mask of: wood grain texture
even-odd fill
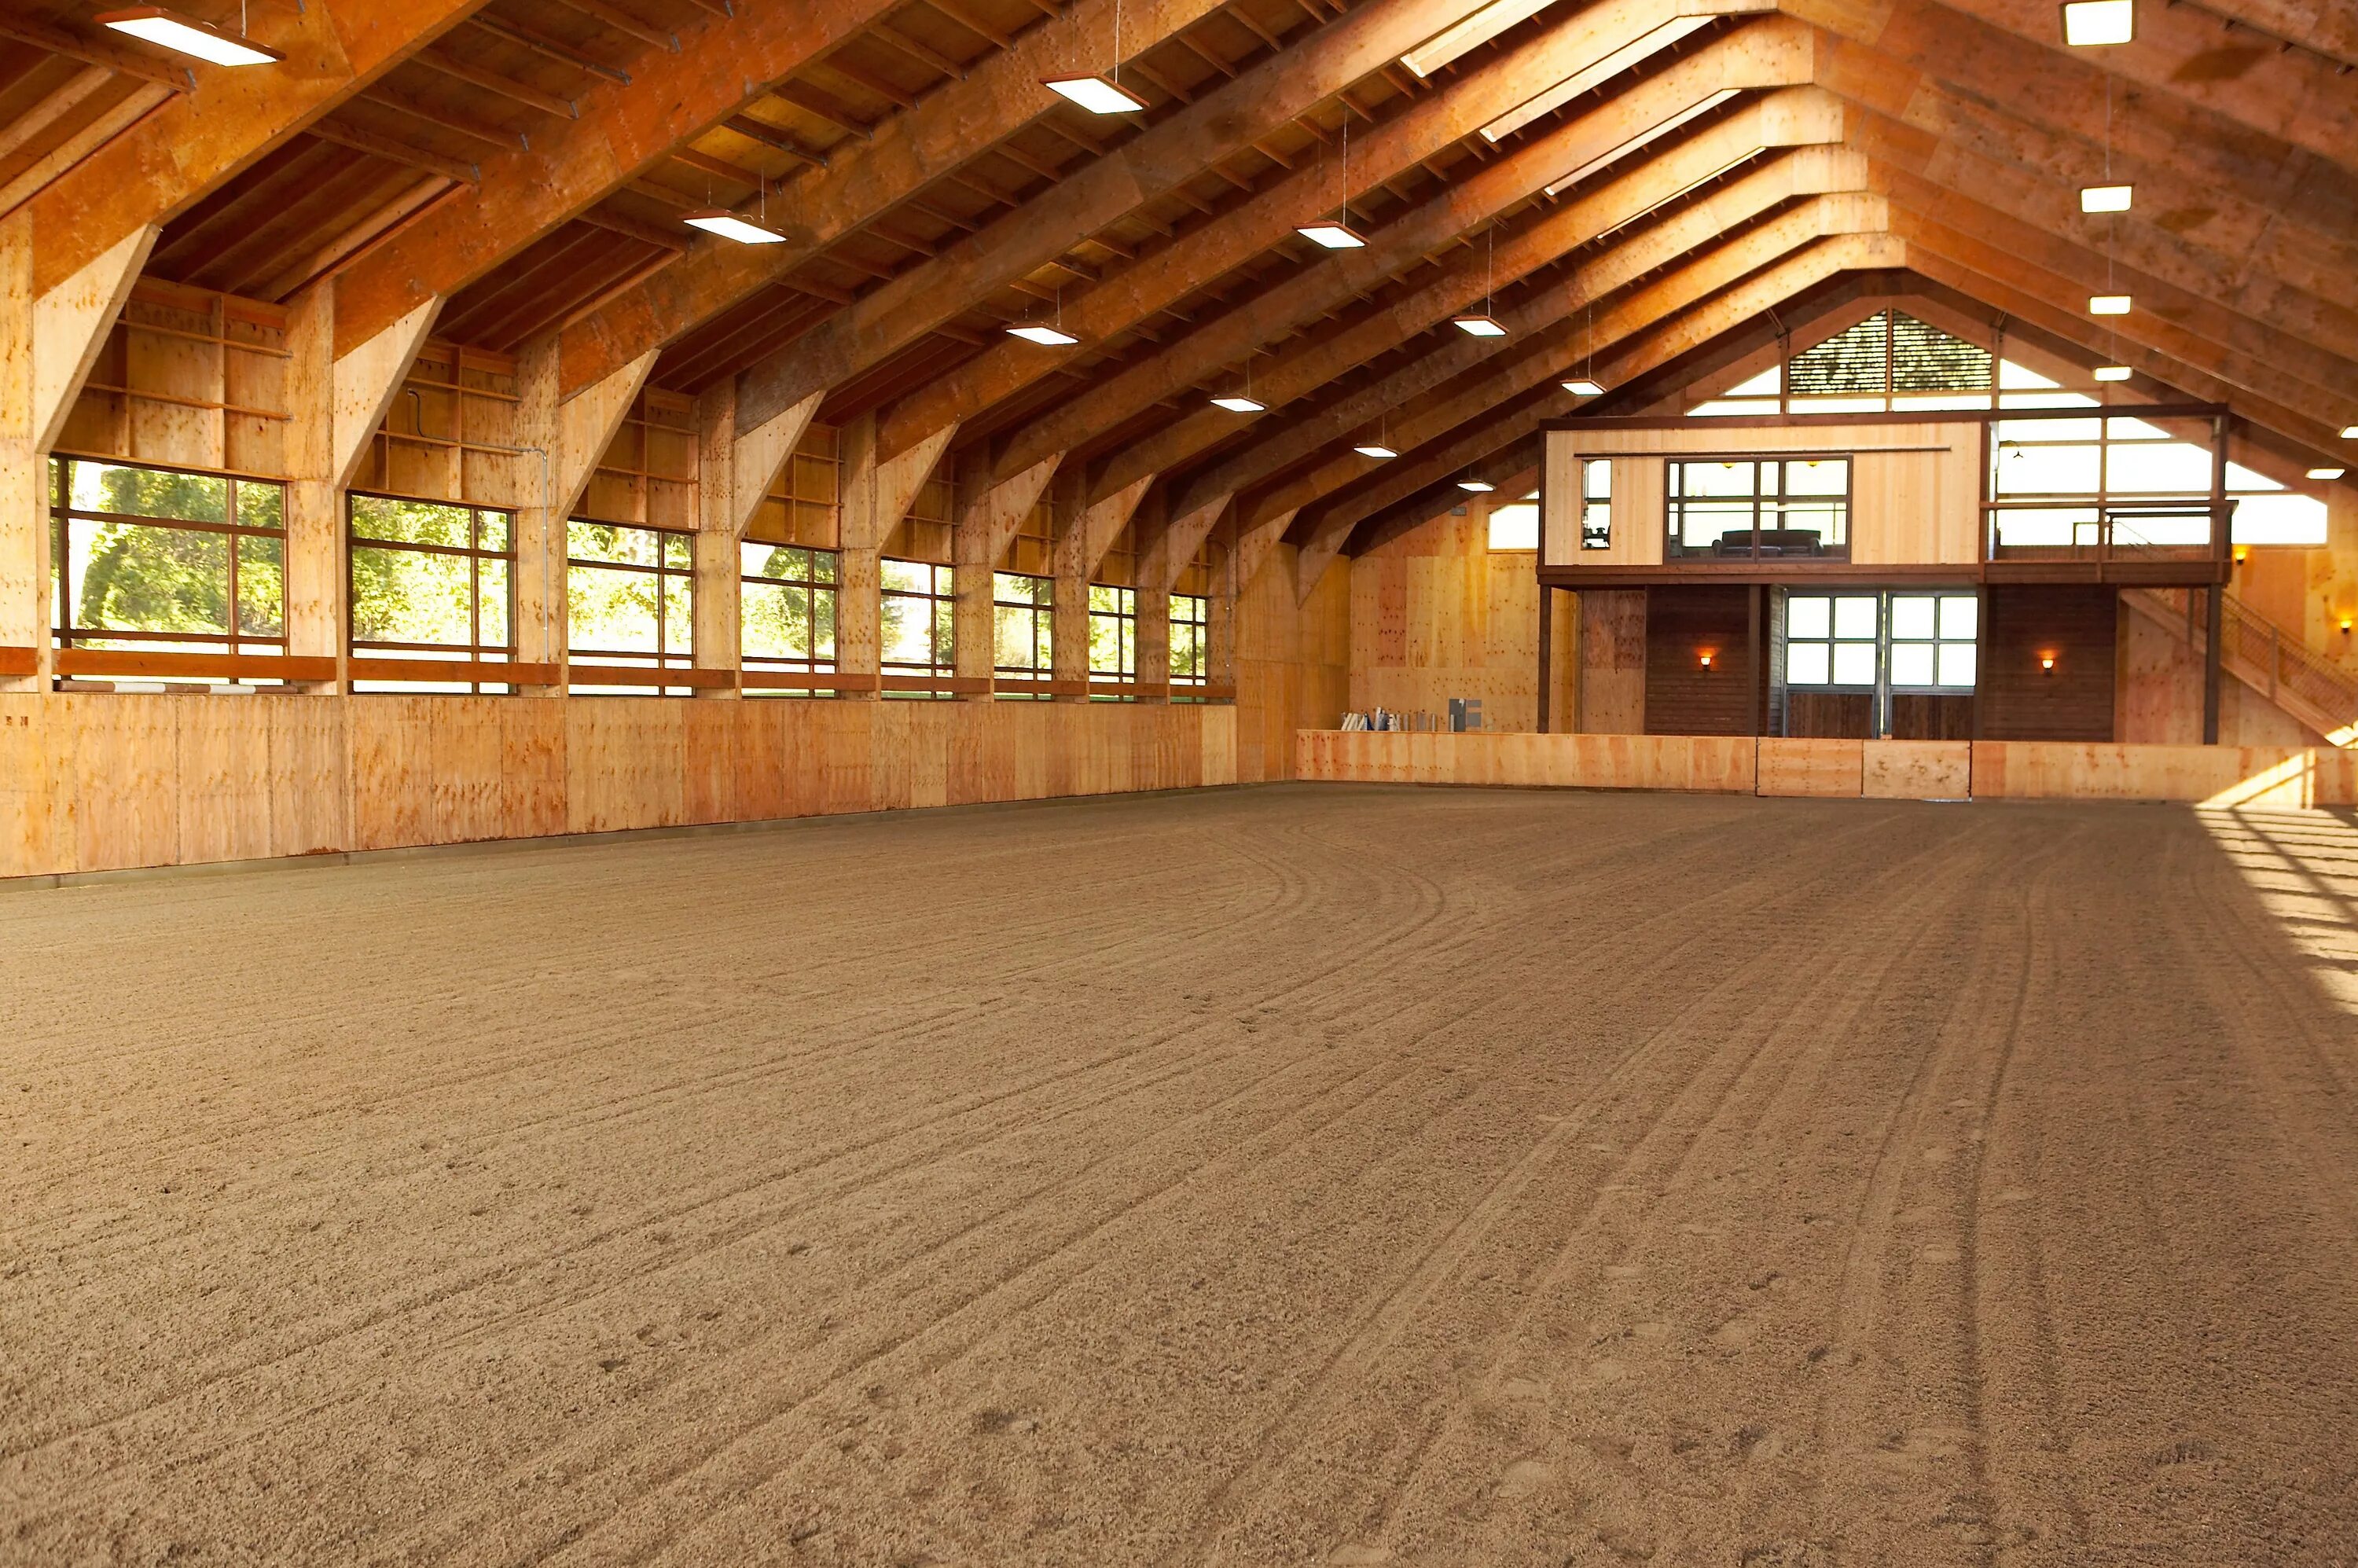
[[[1647,733],[1751,735],[1757,724],[1757,697],[1749,632],[1749,589],[1746,585],[1662,585],[1647,589],[1645,727]]]

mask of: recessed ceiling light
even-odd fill
[[[1398,454],[1395,450],[1379,442],[1357,445],[1353,449],[1359,454],[1372,459],[1386,460],[1396,458]]]
[[[1565,391],[1577,396],[1591,397],[1602,395],[1606,389],[1593,379],[1577,378],[1561,383]]]
[[[1109,79],[1094,74],[1044,80],[1044,85],[1089,113],[1099,115],[1141,112],[1146,108],[1144,102]]]
[[[1229,395],[1212,397],[1211,402],[1217,406],[1234,413],[1256,413],[1265,411],[1265,405],[1247,395]]]
[[[2121,316],[2128,314],[2131,308],[2131,297],[2126,295],[2099,295],[2091,297],[2088,307],[2091,314],[2098,316]]]
[[[2131,378],[2132,368],[2125,365],[2106,365],[2096,367],[2093,373],[2094,380],[2100,383],[2125,382]]]
[[[1043,324],[1010,325],[1006,330],[1009,335],[1044,346],[1068,346],[1077,342],[1078,339],[1054,327]]]
[[[2080,189],[2081,211],[2084,213],[2106,213],[2126,211],[2132,207],[2134,186],[2126,184],[2085,187]]]
[[[1506,327],[1492,317],[1482,314],[1463,316],[1455,319],[1454,324],[1462,330],[1472,336],[1479,338],[1500,338],[1508,334]]]
[[[2067,0],[2062,6],[2063,29],[2066,44],[2077,47],[2114,45],[2130,42],[2134,35],[2134,0]]]
[[[681,220],[689,226],[741,243],[760,245],[784,243],[784,236],[756,224],[723,209],[708,209],[688,213]]]
[[[2314,467],[2307,470],[2307,478],[2317,481],[2335,481],[2343,478],[2346,471],[2342,467]]]
[[[162,7],[142,6],[103,14],[94,18],[100,25],[146,42],[221,66],[248,66],[278,63],[285,59],[284,53]]]
[[[1466,492],[1473,493],[1485,493],[1492,492],[1496,487],[1490,483],[1477,479],[1469,478],[1457,481],[1457,487]]]
[[[1322,247],[1330,250],[1343,250],[1365,247],[1367,241],[1347,224],[1340,222],[1317,222],[1299,226],[1295,232]]]

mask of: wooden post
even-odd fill
[[[1538,587],[1537,679],[1536,729],[1539,733],[1550,733],[1552,712],[1551,692],[1552,666],[1552,589],[1542,580]]]
[[[32,676],[0,678],[0,689],[47,689],[54,674],[48,458],[158,234],[154,224],[135,228],[46,291],[37,293],[34,219],[30,208],[21,208],[0,223],[0,646],[32,648],[35,657]]]
[[[995,575],[1025,516],[1029,514],[1060,466],[1063,453],[1054,454],[1004,482],[993,482],[988,453],[978,449],[959,464],[958,511],[953,528],[954,643],[957,675],[989,682],[995,671]],[[989,700],[992,694],[987,689],[959,694],[966,700]],[[1052,606],[1052,664],[1056,633]]]
[[[1088,526],[1087,481],[1085,470],[1076,468],[1061,474],[1050,491],[1055,532],[1051,615],[1052,676],[1058,684],[1073,688],[1054,695],[1053,701],[1087,702],[1086,685],[1089,677],[1088,579],[1094,564],[1088,560]]]
[[[1143,585],[1136,589],[1136,669],[1140,687],[1139,700],[1146,702],[1168,702],[1170,674],[1169,591]]]
[[[842,428],[839,494],[838,665],[842,675],[881,675],[881,549],[947,447],[956,426],[936,432],[911,449],[880,463],[877,455],[875,416],[871,412],[851,421]],[[872,693],[844,693],[855,697],[874,697]]]
[[[567,524],[598,463],[639,395],[657,354],[652,351],[571,398],[559,399],[557,334],[547,333],[527,342],[518,356],[517,446],[526,449],[524,475],[530,503],[518,507],[514,519],[514,593],[518,661],[567,664],[569,645]]]
[[[698,397],[698,533],[694,541],[693,657],[697,667],[741,671],[741,515],[750,516],[738,496],[736,403],[733,377],[708,390]],[[725,688],[701,688],[698,695],[730,697],[740,696],[741,681]]]
[[[2222,655],[2224,586],[2214,581],[2209,588],[2206,610],[2206,640],[2203,695],[2203,744],[2217,744],[2219,740],[2222,670]]]

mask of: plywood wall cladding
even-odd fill
[[[57,450],[163,466],[276,477],[287,474],[287,313],[277,306],[147,278],[135,285],[73,405]]]
[[[1487,786],[1684,790],[1834,798],[2042,799],[2184,802],[2223,806],[2283,807],[2358,805],[2358,752],[2328,748],[2134,745],[2098,743],[1821,740],[1703,736],[1504,735],[1304,730],[1297,738],[1297,777],[1320,781]]]
[[[542,836],[1231,784],[1237,778],[1237,711],[1228,706],[787,701],[704,702],[665,698],[255,697],[0,694],[0,876],[40,875]]]
[[[1235,777],[1241,783],[1292,777],[1295,733],[1304,728],[1332,728],[1350,703],[1353,648],[1350,617],[1351,563],[1339,560],[1326,570],[1306,602],[1297,603],[1294,587],[1298,551],[1280,544],[1242,585],[1235,613],[1237,675]]]
[[[1970,563],[1978,560],[1982,434],[1979,423],[1865,424],[1837,427],[1765,426],[1716,418],[1672,427],[1549,431],[1545,437],[1547,474],[1544,524],[1550,565],[1660,565],[1664,559],[1665,465],[1672,456],[1753,455],[1783,452],[1852,456],[1851,559],[1864,563]],[[1579,550],[1577,460],[1603,457],[1614,462],[1611,542],[1607,550]]]
[[[523,505],[537,495],[541,477],[537,454],[517,454],[517,414],[521,400],[514,356],[431,341],[422,350],[390,405],[362,459],[352,486],[364,491],[503,507]]]
[[[1394,711],[1444,713],[1452,697],[1479,699],[1485,729],[1526,731],[1537,729],[1535,643],[1539,593],[1532,551],[1489,549],[1487,507],[1474,502],[1460,514],[1444,515],[1350,561],[1350,707],[1364,710],[1379,705]],[[1558,598],[1552,700],[1556,713],[1566,713],[1578,631],[1576,596]]]

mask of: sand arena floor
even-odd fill
[[[2358,1562],[2358,828],[2330,816],[2236,820],[2156,807],[2029,807],[1288,787],[0,894],[0,1562],[12,1563],[1573,1564],[2320,1564]]]

